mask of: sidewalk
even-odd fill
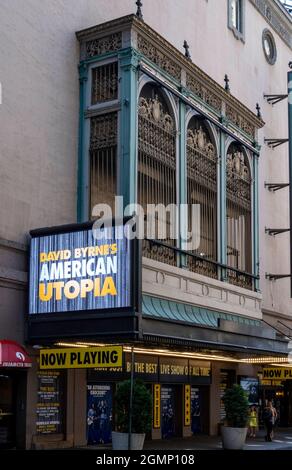
[[[220,436],[215,436],[197,435],[189,438],[177,438],[166,440],[149,440],[145,441],[143,449],[148,450],[222,450],[222,442]],[[292,450],[292,428],[285,428],[276,430],[273,442],[265,442],[265,430],[260,430],[257,434],[257,438],[247,438],[244,450]],[[82,449],[93,450],[112,450],[111,444],[107,445],[103,445],[82,447]]]
[[[187,438],[153,441],[146,441],[144,445],[144,450],[171,450],[175,449],[180,450],[217,450],[222,449],[222,445],[221,438],[217,436],[214,437],[198,435]],[[277,429],[273,442],[265,442],[264,438],[265,434],[265,430],[260,430],[256,438],[247,438],[244,450],[292,450],[292,428],[287,428],[285,429]]]

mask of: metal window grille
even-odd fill
[[[118,62],[114,62],[94,68],[93,67],[92,74],[91,104],[93,105],[98,103],[102,103],[108,101],[114,100],[118,98]]]
[[[116,194],[116,171],[117,149],[117,113],[109,113],[91,118],[90,141],[90,204],[91,212],[94,205],[101,203],[109,204],[113,211],[114,207],[114,198]]]
[[[227,208],[227,265],[247,273],[252,273],[252,248],[251,235],[251,175],[248,160],[239,145],[233,144],[228,149],[226,165],[227,179],[226,186]],[[227,276],[230,283],[251,289],[252,287],[252,278],[248,277],[243,274],[237,274],[233,271],[227,270]]]
[[[208,131],[202,120],[195,117],[191,119],[187,132],[187,189],[188,211],[188,232],[192,233],[193,253],[201,256],[207,260],[217,261],[217,157],[215,148],[211,141]],[[187,265],[190,270],[213,278],[217,278],[217,266],[200,259],[196,259],[188,256]],[[192,213],[192,207],[195,203],[199,206],[199,220],[193,220]]]
[[[173,118],[162,95],[156,87],[151,87],[146,85],[143,90],[139,100],[138,127],[138,201],[146,212],[147,205],[152,204],[162,204],[167,207],[170,204],[176,204],[176,132]],[[171,218],[169,214],[160,216],[157,212],[153,217],[149,218],[149,213],[146,223],[146,239],[151,227],[152,231],[152,237],[162,241],[167,244],[174,246],[176,241],[171,236]],[[156,245],[144,239],[143,251],[143,255],[153,259],[173,265],[176,265],[176,256],[174,251],[165,247]],[[165,237],[161,238],[158,227],[165,227]]]

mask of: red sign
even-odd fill
[[[0,367],[13,367],[24,368],[32,366],[32,362],[26,351],[24,349],[19,343],[13,341],[5,340],[0,340]]]

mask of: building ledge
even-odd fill
[[[261,305],[262,299],[261,293],[248,290],[240,287],[179,268],[147,258],[143,257],[142,284],[142,288],[143,294],[171,301],[180,302],[223,313],[224,314],[237,315],[258,320],[262,319]]]

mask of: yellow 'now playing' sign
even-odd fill
[[[285,380],[292,379],[292,368],[278,367],[266,367],[268,368],[263,368],[263,374],[262,378],[265,380],[273,380],[271,379]]]
[[[45,349],[40,351],[40,369],[59,369],[94,368],[117,367],[122,367],[122,346],[104,346],[106,347],[82,348]]]

